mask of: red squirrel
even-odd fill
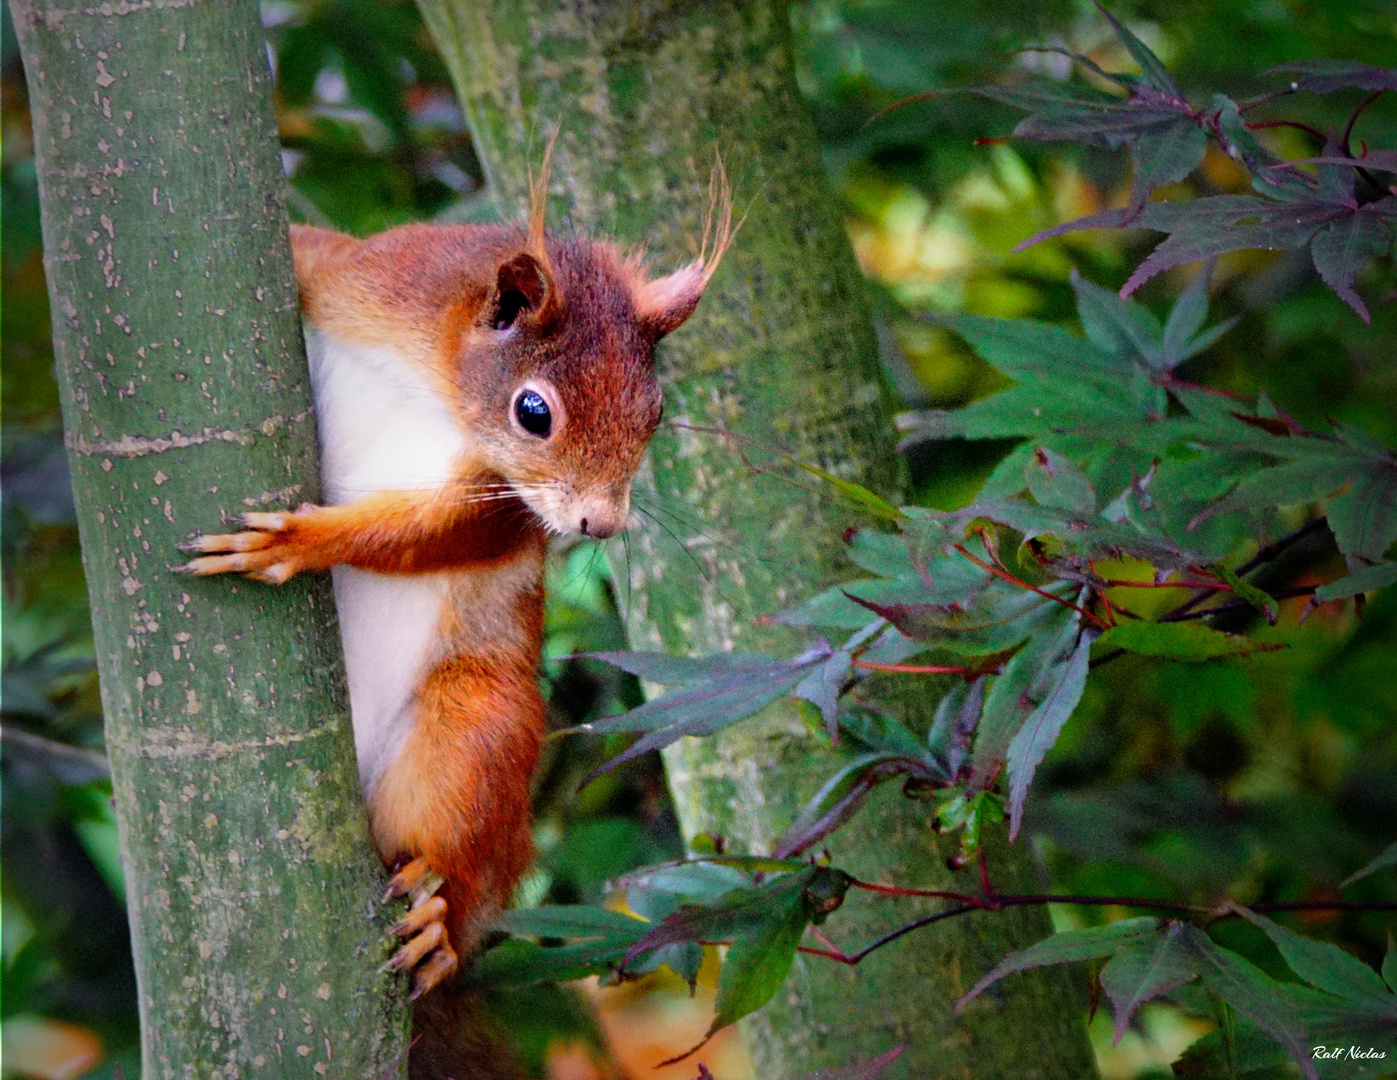
[[[413,906],[391,932],[405,941],[389,965],[412,972],[413,999],[448,980],[509,900],[531,860],[530,784],[544,733],[544,705],[537,679],[543,628],[543,566],[549,535],[613,536],[627,524],[631,484],[663,408],[653,360],[655,343],[691,316],[732,236],[730,198],[721,177],[698,261],[658,280],[608,242],[554,235],[543,228],[544,182],[537,183],[528,225],[405,225],[363,240],[308,225],[291,228],[319,433],[325,506],[241,515],[242,533],[197,536],[183,547],[201,554],[182,568],[196,575],[236,572],[277,585],[298,573],[331,569],[345,655],[358,765],[374,843],[392,874],[389,896],[410,895]]]

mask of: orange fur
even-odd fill
[[[432,575],[443,599],[433,639],[410,695],[410,722],[399,742],[381,718],[364,729],[389,747],[367,793],[372,838],[394,877],[390,895],[408,895],[415,906],[392,930],[406,941],[391,964],[416,970],[415,994],[431,988],[456,970],[456,952],[469,956],[496,915],[509,901],[531,859],[530,780],[543,743],[544,706],[536,678],[543,633],[543,560],[549,531],[609,536],[625,524],[630,485],[660,414],[660,391],[653,372],[653,346],[693,311],[731,237],[731,203],[721,171],[715,172],[710,220],[698,263],[653,282],[612,244],[544,232],[543,213],[551,142],[526,226],[404,226],[361,241],[319,228],[293,226],[293,241],[302,307],[310,326],[334,345],[319,363],[350,364],[333,370],[383,380],[382,364],[401,365],[399,378],[350,386],[330,373],[327,402],[354,398],[354,386],[368,385],[366,415],[400,387],[425,387],[461,435],[449,476],[426,478],[420,486],[357,493],[357,499],[242,518],[243,532],[195,537],[184,546],[199,553],[184,569],[200,575],[239,572],[276,584],[300,572],[347,566],[375,575]],[[518,417],[520,394],[544,395],[552,425],[544,435],[526,428]],[[349,461],[358,440],[349,412],[319,418]],[[427,1061],[461,1061],[441,1043],[413,1058],[413,1076],[433,1075]]]

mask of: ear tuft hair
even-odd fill
[[[638,318],[658,338],[675,330],[692,315],[709,282],[732,243],[745,218],[734,223],[731,189],[721,157],[717,157],[709,180],[709,200],[698,259],[688,266],[667,276],[638,284],[634,296]]]
[[[550,177],[553,153],[560,133],[560,127],[554,130],[546,145],[538,176],[530,179],[530,211],[528,229],[528,249],[549,277],[553,276],[545,244],[545,231],[547,208],[548,185]]]

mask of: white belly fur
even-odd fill
[[[386,348],[349,345],[309,330],[307,340],[321,448],[321,473],[327,503],[343,504],[382,490],[430,490],[443,486],[466,448],[465,438],[442,400],[401,356]],[[367,797],[411,732],[415,691],[436,656],[433,651],[452,576],[449,572],[405,575],[382,574],[341,566],[332,571],[345,657],[360,779]]]

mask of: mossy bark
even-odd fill
[[[828,498],[802,490],[779,456],[787,453],[896,498],[902,483],[863,288],[793,75],[786,7],[770,0],[579,4],[547,0],[418,0],[455,78],[482,161],[504,210],[519,213],[551,127],[560,124],[551,186],[553,223],[646,245],[654,270],[671,270],[695,257],[708,203],[708,177],[715,153],[722,153],[746,224],[693,320],[664,343],[658,360],[669,420],[655,438],[636,504],[646,518],[615,561],[634,643],[692,655],[735,648],[795,649],[796,638],[757,619],[852,573],[841,554],[841,532],[857,518]],[[777,1080],[907,1047],[886,1077],[1084,1077],[1095,1073],[1083,1023],[1083,996],[1056,976],[1017,976],[957,1017],[952,1005],[997,958],[1050,932],[1045,912],[1021,910],[942,923],[871,956],[856,971],[804,957],[775,1000],[747,1025],[759,1077]],[[833,766],[821,739],[794,711],[783,705],[716,738],[684,741],[665,756],[684,831],[723,834],[735,850],[767,851]],[[861,877],[927,886],[970,883],[947,870],[925,807],[886,789],[830,845],[836,864]],[[825,929],[853,948],[929,910],[896,900],[852,898]],[[991,839],[996,884],[1007,891],[1032,879],[1026,850]]]
[[[238,579],[194,580],[172,573],[177,543],[246,509],[291,506],[316,496],[315,436],[281,191],[283,184],[263,34],[255,1],[124,0],[85,7],[42,0],[12,0],[31,93],[56,360],[90,596],[138,976],[145,1078],[390,1077],[402,1071],[408,1014],[401,986],[376,970],[387,954],[382,869],[371,849],[359,800],[334,609],[328,581],[310,577],[277,590]]]

